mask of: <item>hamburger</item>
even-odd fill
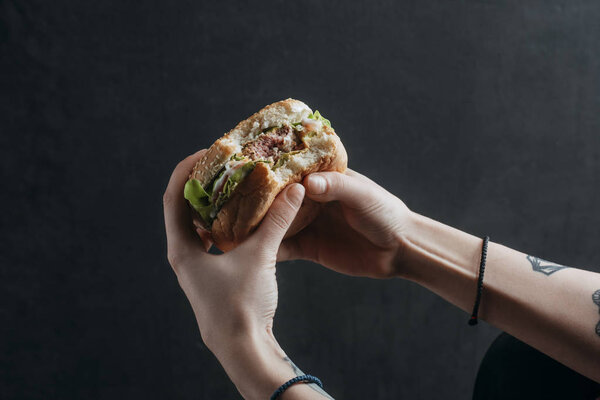
[[[184,196],[195,211],[195,222],[209,232],[216,246],[223,251],[231,250],[246,238],[259,224],[279,192],[289,184],[301,181],[307,174],[318,171],[333,171],[344,172],[347,165],[347,154],[331,123],[317,111],[313,112],[305,103],[293,99],[287,99],[267,106],[242,122],[215,142],[195,165],[184,188]]]

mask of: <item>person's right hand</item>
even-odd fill
[[[408,224],[408,220],[411,212],[402,201],[366,177],[352,170],[347,170],[345,174],[334,172],[318,172],[306,176],[303,182],[307,197],[319,203],[324,203],[315,219],[301,231],[283,241],[279,249],[278,260],[305,259],[316,262],[340,273],[377,278],[390,278],[398,275],[397,259],[401,250],[401,238]]]

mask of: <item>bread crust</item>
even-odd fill
[[[276,196],[282,188],[280,183],[275,180],[267,163],[257,163],[253,170],[236,188],[229,199],[220,210],[212,226],[212,234],[215,244],[223,251],[229,251],[238,245],[261,221]]]
[[[210,228],[213,240],[216,246],[223,251],[232,250],[253,232],[266,214],[276,196],[289,184],[299,182],[310,173],[320,171],[332,171],[345,172],[347,164],[347,154],[339,138],[331,128],[325,126],[324,129],[327,140],[316,159],[308,164],[294,167],[282,177],[273,172],[269,164],[258,162],[250,174],[241,181],[218,213]],[[297,112],[306,109],[311,110],[303,103],[292,98],[267,106],[251,117],[241,122],[232,130],[213,144],[193,168],[189,178],[198,179],[203,186],[209,183],[226,162],[241,148],[234,142],[242,140],[250,133],[251,127],[262,126],[262,121],[269,112]]]

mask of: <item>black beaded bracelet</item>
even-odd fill
[[[274,400],[278,398],[284,391],[294,384],[299,382],[308,383],[315,383],[323,389],[323,385],[320,379],[314,376],[306,374],[307,375],[296,376],[298,377],[293,378],[286,382],[277,389],[270,398],[270,400]]]
[[[483,281],[485,269],[486,260],[487,256],[487,249],[489,240],[489,236],[485,236],[483,239],[483,243],[481,255],[477,285],[477,290],[475,302],[473,310],[470,318],[468,324],[472,326],[478,324],[478,311],[481,299],[483,288]]]

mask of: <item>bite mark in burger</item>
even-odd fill
[[[232,130],[214,143],[195,166],[185,186],[184,196],[199,215],[201,224],[210,232],[217,247],[224,251],[232,249],[250,234],[261,221],[277,194],[288,184],[301,181],[304,176],[311,172],[332,170],[342,172],[346,169],[347,159],[345,150],[329,121],[298,100],[288,99],[267,106],[251,117],[241,122]]]

